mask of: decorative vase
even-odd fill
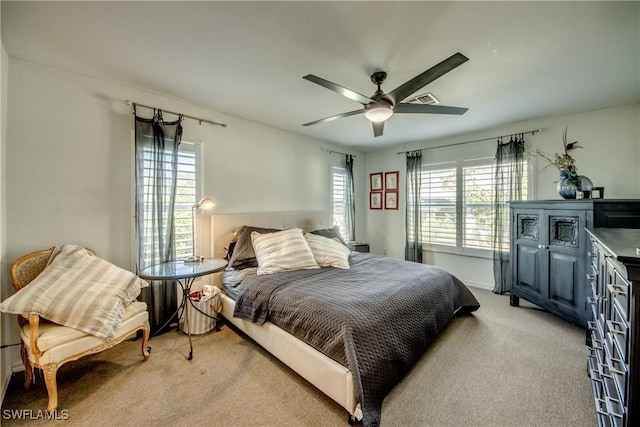
[[[581,175],[578,176],[579,182],[579,190],[584,191],[590,191],[592,190],[594,186],[592,182],[588,177]]]
[[[593,188],[593,182],[587,177],[582,175],[578,175],[574,172],[567,170],[560,170],[560,180],[557,185],[557,190],[560,196],[566,199],[576,199],[576,191],[591,191]]]
[[[560,180],[557,185],[557,190],[560,196],[565,199],[576,199],[576,191],[580,190],[580,179],[576,173],[566,170],[560,170]]]

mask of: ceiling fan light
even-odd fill
[[[386,106],[375,106],[368,109],[365,113],[365,117],[369,120],[373,122],[382,122],[386,120],[391,117],[393,113],[392,109]]]

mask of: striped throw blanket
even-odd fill
[[[52,322],[80,330],[104,339],[113,339],[124,315],[126,306],[137,298],[142,287],[148,286],[146,282],[133,273],[118,267],[105,260],[90,254],[83,247],[75,245],[63,245],[55,248],[45,269],[28,285],[0,304],[0,311],[27,316],[31,314],[36,314]]]

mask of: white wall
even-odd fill
[[[158,95],[62,72],[12,58],[9,62],[12,77],[8,105],[7,183],[8,213],[8,257],[16,256],[35,248],[72,241],[92,247],[104,257],[121,266],[130,267],[131,220],[133,195],[132,149],[133,121],[131,110],[123,101],[128,98],[143,104],[161,106],[167,109],[227,123],[227,129],[185,119],[183,140],[202,141],[204,178],[202,193],[217,200],[217,213],[264,211],[329,210],[329,164],[336,160],[325,149],[350,151],[302,136],[201,108]],[[357,185],[363,185],[364,171],[357,176]],[[138,108],[139,115],[149,116],[149,110]]]
[[[576,159],[579,173],[590,178],[596,186],[605,186],[605,198],[640,198],[640,103],[561,117],[552,117],[526,121],[470,134],[438,140],[417,142],[383,150],[367,153],[366,174],[378,172],[399,170],[401,187],[400,209],[396,211],[367,211],[367,237],[371,244],[372,252],[404,259],[404,206],[405,156],[396,154],[401,151],[456,143],[537,129],[543,132],[525,136],[527,152],[534,152],[537,148],[549,154],[563,151],[562,134],[564,127],[568,126],[568,140],[573,141],[578,140],[585,148],[571,153]],[[467,284],[488,288],[493,288],[493,274],[490,259],[465,257],[438,252],[425,252],[424,262],[440,266],[454,273]],[[423,150],[423,161],[439,162],[468,158],[491,157],[495,156],[495,141],[491,140],[452,147]],[[532,199],[561,199],[555,190],[559,172],[539,158],[531,158],[534,171]]]
[[[4,299],[7,295],[6,290],[8,284],[4,275],[5,267],[8,263],[6,257],[6,153],[6,114],[8,70],[8,59],[4,47],[0,40],[0,298]],[[10,380],[12,359],[18,354],[13,346],[0,350],[0,388],[1,386],[0,398],[4,398]],[[13,336],[11,332],[15,327],[16,322],[15,318],[9,319],[5,316],[0,315],[0,343],[4,344],[11,342],[4,337]]]
[[[330,210],[329,177],[330,164],[338,162],[340,157],[326,150],[334,150],[356,154],[356,189],[364,186],[364,154],[332,145],[306,137],[226,115],[156,94],[95,80],[10,58],[8,64],[10,76],[7,107],[6,170],[6,238],[5,263],[2,273],[2,297],[12,292],[7,273],[8,263],[25,253],[63,243],[75,243],[93,248],[102,257],[124,268],[132,268],[133,214],[133,117],[131,108],[124,103],[124,99],[229,124],[227,129],[185,119],[183,140],[203,142],[203,194],[216,199],[216,213],[232,213],[264,211]],[[12,333],[3,337],[3,343],[19,341],[14,316],[4,316],[1,322],[12,325]],[[358,206],[357,234],[364,239],[364,206]],[[17,352],[11,351],[12,362],[20,361]],[[140,108],[138,114],[150,117],[151,112]]]
[[[124,99],[228,123],[228,129],[185,120],[184,140],[202,141],[204,170],[202,194],[217,199],[217,213],[268,211],[329,210],[329,167],[340,162],[340,156],[326,152],[331,149],[356,154],[357,239],[369,241],[373,252],[404,258],[404,156],[395,154],[400,151],[540,128],[543,132],[527,139],[532,149],[538,148],[551,153],[561,150],[561,133],[565,125],[569,127],[569,138],[579,140],[586,148],[576,155],[580,172],[606,188],[606,197],[640,197],[640,131],[638,124],[640,109],[638,104],[570,116],[534,120],[444,140],[416,143],[364,154],[192,105],[160,95],[62,72],[6,56],[3,49],[1,58],[2,86],[2,150],[0,154],[0,178],[2,182],[0,230],[1,291],[3,299],[12,292],[7,273],[8,264],[23,253],[58,244],[72,242],[92,247],[103,257],[125,268],[132,268],[132,156],[133,116]],[[396,211],[369,211],[368,206],[368,173],[400,170],[400,209]],[[490,261],[478,258],[471,259],[443,254],[427,254],[425,260],[449,269],[469,284],[490,286],[492,279]],[[439,159],[470,154],[493,156],[493,141],[483,144],[472,144],[453,149],[425,151],[425,156]],[[535,182],[538,198],[559,198],[555,192],[556,173],[550,168],[540,173]],[[15,317],[4,315],[2,319],[2,344],[18,342]],[[2,384],[9,378],[5,367],[21,365],[16,347],[2,351]]]

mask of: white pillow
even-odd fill
[[[257,232],[252,232],[251,238],[258,264],[257,275],[270,274],[283,271],[319,268],[309,247],[303,235],[302,229],[297,228],[265,234],[261,234]]]
[[[350,249],[336,239],[325,237],[310,233],[306,233],[305,238],[312,252],[316,262],[322,267],[335,267],[345,269],[350,269],[349,261]]]

